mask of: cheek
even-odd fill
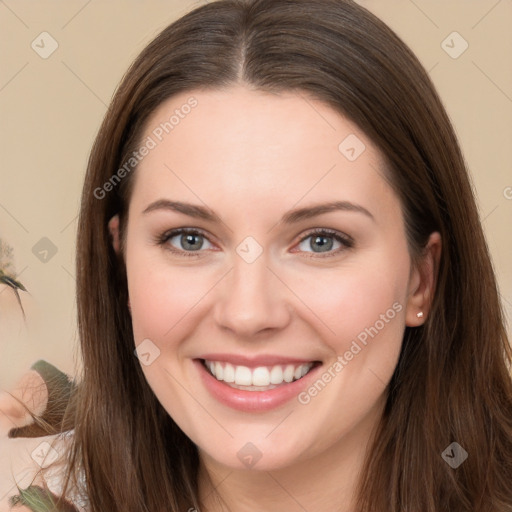
[[[204,273],[196,272],[158,262],[148,263],[148,260],[134,254],[133,259],[127,262],[128,284],[135,340],[138,341],[143,338],[158,339],[165,337],[169,339],[168,333],[184,319],[204,296],[208,289],[208,284],[205,280]]]
[[[331,434],[321,441],[322,446],[334,441],[341,432],[347,432],[366,416],[371,408],[381,400],[398,362],[405,325],[405,304],[408,270],[407,257],[386,258],[381,254],[374,261],[329,273],[328,277],[318,273],[318,278],[302,284],[297,294],[307,298],[307,303],[313,314],[309,318],[324,335],[322,342],[330,348],[331,358],[326,363],[324,371],[317,380],[299,396],[299,402],[324,425]]]
[[[312,322],[320,327],[334,352],[341,354],[350,348],[351,341],[358,338],[364,341],[365,333],[375,327],[381,332],[394,330],[393,340],[400,337],[405,309],[405,295],[407,283],[407,265],[396,264],[381,258],[373,262],[369,261],[355,265],[341,267],[337,270],[316,272],[310,279],[298,281],[294,288],[298,296],[303,298],[311,312],[310,317]]]

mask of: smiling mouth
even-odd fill
[[[203,358],[202,363],[207,370],[216,380],[221,381],[233,388],[249,391],[266,391],[299,380],[305,376],[315,367],[321,364],[318,360],[307,363],[295,364],[287,364],[250,368],[246,366],[232,364],[227,362],[204,360]]]

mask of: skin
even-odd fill
[[[40,438],[29,439],[23,438],[12,439],[8,438],[8,433],[12,428],[25,426],[32,423],[33,419],[23,406],[23,404],[33,413],[39,416],[43,414],[47,406],[48,393],[45,382],[39,373],[34,370],[30,370],[23,375],[9,392],[4,391],[0,392],[0,451],[2,463],[0,467],[0,512],[6,512],[13,509],[8,505],[10,496],[17,494],[14,477],[24,475],[23,484],[28,485],[27,477],[32,478],[35,485],[41,485],[42,479],[36,476],[40,466],[31,458],[31,454],[41,442]],[[20,512],[30,512],[29,508],[22,506],[15,509]],[[3,462],[9,460],[9,464]]]
[[[383,177],[384,165],[381,153],[355,125],[322,102],[293,93],[273,95],[238,85],[223,90],[193,91],[168,99],[151,115],[144,138],[193,95],[199,103],[139,164],[130,205],[124,248],[135,344],[149,338],[161,352],[151,365],[141,367],[161,404],[198,447],[201,459],[200,492],[205,511],[352,511],[354,490],[365,451],[385,404],[386,389],[398,361],[405,326],[418,326],[427,319],[441,248],[439,233],[432,233],[422,263],[413,267],[407,246],[400,201]],[[374,324],[395,303],[402,308],[308,405],[292,400],[270,412],[241,413],[214,400],[198,378],[192,360],[208,352],[254,355],[275,354],[321,361],[326,369],[348,350],[358,334]],[[367,209],[374,218],[356,211],[332,211],[288,225],[278,222],[288,210],[336,200],[350,201]],[[217,223],[162,209],[142,213],[150,204],[163,198],[209,207],[222,219]],[[186,253],[178,235],[161,246],[154,240],[170,229],[193,227],[206,233],[201,249],[189,257],[170,252],[169,246]],[[349,249],[330,237],[333,244],[328,257],[309,235],[313,228],[328,228],[352,237],[355,245]],[[355,161],[349,161],[338,149],[339,143],[354,133],[367,147]],[[264,251],[252,264],[237,255],[236,247],[250,235]],[[236,454],[249,441],[263,454],[260,460],[249,470]],[[120,250],[118,217],[109,221],[115,249]]]
[[[34,414],[39,416],[43,414],[47,406],[48,398],[48,392],[45,381],[37,371],[33,370],[29,370],[21,377],[14,388],[8,392],[4,391],[0,392],[0,433],[5,436],[11,428],[24,426],[34,422],[29,413],[25,408],[23,404]]]

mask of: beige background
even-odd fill
[[[74,245],[80,192],[89,150],[116,85],[135,56],[166,25],[202,1],[73,0],[57,1],[0,0],[0,148],[0,236],[14,247],[16,272],[31,294],[22,294],[28,320],[24,323],[12,291],[0,288],[0,389],[10,388],[16,379],[38,359],[43,358],[74,375],[77,349],[74,292]],[[507,317],[512,319],[512,238],[512,2],[508,0],[359,0],[391,26],[415,52],[431,75],[454,123],[476,187],[481,215],[497,273]],[[443,50],[442,42],[455,30],[470,46],[455,60]],[[58,49],[45,60],[30,47],[33,40],[41,45],[39,35],[46,30],[58,43]],[[45,263],[37,258],[31,248],[43,237],[50,239],[58,251]],[[462,48],[463,40],[451,37],[443,44],[452,46],[451,53]]]

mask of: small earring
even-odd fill
[[[418,312],[416,316],[419,318],[423,318],[424,314],[421,310],[420,312]]]

